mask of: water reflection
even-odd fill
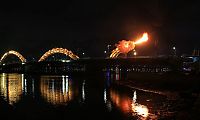
[[[48,102],[54,105],[64,105],[70,101],[71,99],[72,101],[72,91],[73,93],[71,86],[71,82],[68,77],[69,76],[41,76],[40,83],[40,91],[43,98]]]
[[[24,74],[8,74],[2,73],[0,76],[0,86],[1,96],[3,96],[6,101],[10,104],[12,105],[20,100],[22,94],[27,92],[27,86],[26,79],[24,79]]]
[[[139,104],[136,102],[137,98],[136,91],[134,91],[132,102],[131,107],[132,107],[133,115],[137,115],[141,116],[141,119],[143,117],[145,119],[148,117],[149,111],[147,107],[147,106]]]
[[[108,111],[112,111],[112,106],[111,101],[108,97],[107,99],[108,96],[107,89],[104,89],[104,103],[105,103],[108,110]]]
[[[110,96],[111,100],[116,106],[120,108],[123,113],[130,113],[131,109],[132,110],[131,106],[132,102],[132,99],[131,99],[127,96],[119,94],[116,90],[112,89],[110,91]]]
[[[107,118],[120,119],[121,115],[125,119],[127,118],[144,120],[147,119],[157,119],[160,117],[167,116],[171,110],[171,105],[170,101],[166,100],[166,97],[155,94],[129,88],[116,84],[112,84],[115,80],[118,84],[122,79],[111,78],[111,75],[115,76],[115,74],[111,74],[108,70],[105,80],[97,77],[95,79],[87,78],[74,77],[73,79],[65,75],[48,75],[48,76],[16,74],[0,74],[0,97],[3,97],[8,103],[12,105],[20,101],[20,103],[26,102],[23,104],[17,104],[18,110],[23,109],[22,115],[24,111],[33,116],[41,116],[45,111],[44,116],[50,118],[52,118],[48,115],[53,113],[51,108],[54,106],[61,111],[66,111],[61,114],[67,117],[72,114],[74,114],[86,116],[90,116],[90,112],[96,111],[96,115],[105,116],[109,115]],[[34,104],[35,100],[40,104]],[[64,105],[68,105],[68,107],[60,107]],[[44,101],[49,104],[43,105]],[[30,107],[35,108],[29,111]],[[55,114],[55,118],[56,117],[61,115]],[[0,107],[0,110],[5,108]],[[52,107],[46,107],[46,105],[47,105]],[[23,94],[23,99],[21,99],[22,97]]]
[[[82,84],[82,101],[84,104],[85,98],[85,79]]]
[[[116,80],[120,80],[120,69],[121,68],[117,67],[115,69],[116,72],[115,77]]]
[[[156,115],[152,114],[149,113],[149,110],[147,106],[145,105],[143,105],[137,102],[137,96],[136,91],[133,91],[132,97],[127,95],[128,94],[124,94],[118,93],[120,92],[114,89],[111,89],[110,92],[110,96],[111,100],[114,104],[115,105],[124,113],[127,114],[131,115],[129,116],[137,117],[137,119],[144,120],[151,118],[156,118]]]
[[[116,66],[112,68],[107,68],[105,69],[106,73],[105,71],[105,76],[107,80],[108,84],[110,81],[111,80],[116,80],[117,81],[121,79],[122,77],[121,68],[118,67],[120,66]]]

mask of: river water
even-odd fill
[[[93,119],[93,120],[97,119],[106,120],[104,119],[123,120],[145,120],[149,119],[153,120],[160,119],[177,119],[177,111],[182,108],[178,109],[177,103],[181,103],[176,99],[169,99],[167,96],[158,94],[151,92],[144,91],[122,86],[113,84],[116,80],[120,81],[118,77],[113,78],[107,77],[103,74],[97,75],[80,76],[60,75],[37,75],[15,74],[17,73],[10,74],[2,73],[0,76],[0,118],[13,119],[28,119],[26,120],[35,119],[33,120],[42,119],[55,120],[64,119]]]

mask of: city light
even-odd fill
[[[172,49],[173,49],[173,55],[176,55],[176,47],[174,45]]]
[[[134,49],[133,53],[135,57],[137,54],[137,53]]]
[[[63,62],[67,62],[67,63],[71,61],[72,60],[60,60]]]
[[[137,54],[137,52],[134,52],[135,57]]]

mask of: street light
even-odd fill
[[[138,55],[137,54],[136,50],[134,48],[132,51],[134,56]]]
[[[111,45],[109,43],[107,46],[107,53],[111,52],[110,51],[110,49]]]
[[[173,55],[176,55],[176,47],[174,45],[172,49],[173,49]]]
[[[136,50],[135,52],[134,50],[134,56],[138,55],[137,54]]]

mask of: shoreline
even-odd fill
[[[187,95],[197,97],[200,92],[200,87],[199,89],[200,81],[199,79],[200,77],[199,75],[194,75],[168,74],[161,75],[139,74],[132,74],[131,77],[129,73],[129,76],[124,79],[118,80],[120,81],[115,81],[114,84],[127,87],[132,89],[141,90],[139,91],[149,92],[166,96],[170,99],[180,98],[181,96],[185,96]]]

